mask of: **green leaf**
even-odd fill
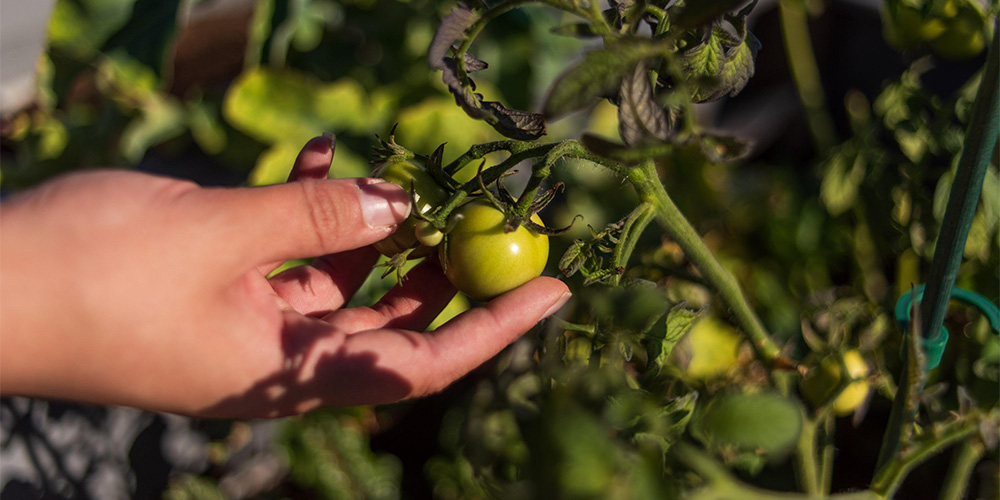
[[[665,49],[661,44],[645,39],[625,39],[613,43],[603,48],[587,52],[582,61],[567,70],[554,82],[543,106],[543,114],[548,118],[558,117],[596,103],[602,97],[612,97],[616,95],[624,77],[634,70],[635,66],[643,59],[663,54]]]
[[[558,267],[565,276],[569,277],[578,272],[588,257],[583,251],[587,245],[582,240],[577,240],[567,248],[559,262]]]
[[[836,216],[841,214],[851,208],[856,202],[860,187],[867,171],[867,163],[864,155],[852,150],[848,151],[839,150],[826,162],[825,171],[820,189],[820,196],[830,214]]]
[[[706,31],[705,35],[697,43],[686,46],[679,54],[679,61],[681,70],[692,89],[692,99],[696,102],[704,102],[713,101],[726,96],[735,96],[743,89],[755,71],[755,58],[760,46],[759,40],[746,30],[745,18],[735,17],[726,17],[734,32],[720,22]]]
[[[123,27],[130,17],[135,0],[80,0],[76,1],[56,1],[48,24],[48,46],[68,51],[84,58],[92,55],[106,42],[108,38]]]
[[[802,412],[796,402],[777,393],[763,392],[761,393],[725,394],[714,397],[704,405],[699,405],[690,425],[691,434],[708,448],[722,453],[730,464],[756,472],[763,464],[758,460],[752,460],[753,456],[761,459],[765,456],[783,457],[793,449],[803,426]]]
[[[145,100],[141,109],[141,115],[130,122],[122,132],[119,147],[122,154],[128,162],[135,164],[139,162],[150,147],[181,135],[185,130],[186,117],[183,106],[171,97],[161,95]]]
[[[310,139],[326,131],[340,132],[347,131],[360,135],[373,132],[385,121],[389,110],[385,107],[376,106],[359,83],[349,78],[326,84],[306,75],[290,70],[276,70],[264,68],[255,68],[245,72],[233,83],[226,95],[223,106],[223,115],[230,124],[256,139],[266,143],[290,142],[301,145]]]
[[[192,136],[203,152],[212,155],[221,153],[226,147],[228,140],[225,129],[223,126],[218,103],[209,103],[200,99],[187,102],[188,123]]]
[[[666,365],[674,348],[683,338],[699,318],[705,314],[707,306],[694,310],[688,309],[685,302],[681,302],[671,308],[665,318],[662,331],[664,337],[651,339],[647,347],[648,360],[646,369],[661,369]]]
[[[296,142],[279,142],[260,155],[255,166],[248,176],[249,185],[263,185],[278,184],[286,182],[295,160],[304,143]],[[341,143],[337,148],[330,174],[334,178],[351,178],[368,176],[369,166],[365,159],[349,150]]]

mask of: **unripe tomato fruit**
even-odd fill
[[[414,213],[426,213],[447,200],[447,193],[425,169],[410,162],[403,161],[381,165],[373,171],[373,176],[386,180],[402,187],[409,192],[412,184],[415,195],[416,206],[411,207],[411,215],[397,227],[396,231],[391,235],[373,245],[381,254],[391,257],[407,249],[419,246],[415,232],[415,227],[418,221]],[[429,247],[421,246],[407,256],[412,259],[426,256],[433,250]]]
[[[521,226],[511,233],[504,233],[505,215],[487,201],[475,200],[458,207],[451,217],[456,217],[453,228],[445,237],[445,244],[439,247],[439,255],[447,277],[458,290],[475,299],[485,301],[518,287],[541,274],[546,264],[548,256],[548,237]],[[534,223],[542,225],[542,221],[536,214],[530,218]]]
[[[439,245],[443,239],[444,236],[442,232],[429,222],[424,220],[420,220],[416,224],[414,233],[417,240],[420,244],[426,247],[435,247]]]
[[[870,385],[866,378],[870,369],[858,350],[847,350],[843,356],[843,361],[848,373],[848,377],[856,380],[852,382],[840,392],[831,404],[833,412],[839,416],[849,415],[867,399]],[[800,389],[804,397],[815,406],[819,406],[827,402],[841,384],[842,376],[841,363],[833,356],[828,356],[821,361],[819,366],[813,369],[800,383]]]

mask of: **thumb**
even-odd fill
[[[223,190],[224,195],[215,210],[225,210],[227,227],[222,237],[236,239],[249,254],[247,258],[259,262],[268,262],[285,259],[314,257],[358,248],[378,241],[391,234],[410,212],[409,194],[399,186],[379,179],[359,178],[353,179],[312,180],[263,187]]]

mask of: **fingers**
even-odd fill
[[[388,328],[422,331],[437,317],[457,292],[444,275],[437,263],[432,260],[428,260],[413,268],[407,275],[403,282],[390,290],[373,307],[360,307],[338,310],[326,316],[324,320],[335,325],[351,325],[350,330],[356,332]]]
[[[336,138],[331,134],[326,134],[316,137],[307,142],[297,157],[288,178],[288,182],[292,182],[308,180],[319,180],[326,179],[329,175],[336,145]]]
[[[217,233],[228,245],[237,244],[244,257],[257,265],[293,258],[304,258],[336,253],[369,245],[389,235],[409,215],[409,197],[405,190],[391,183],[373,179],[345,179],[341,180],[312,180],[255,188],[220,190],[203,190],[204,200],[209,206],[202,208],[222,215]]]
[[[422,334],[410,331],[383,329],[347,336],[332,357],[317,359],[314,369],[317,383],[329,382],[333,392],[322,396],[325,404],[343,405],[384,403],[438,392],[457,379],[489,359],[545,317],[552,314],[568,300],[570,294],[564,283],[554,279],[542,277],[534,280],[478,308],[467,311],[432,333]]]
[[[357,291],[370,273],[378,257],[378,252],[370,245],[361,248],[319,258],[312,265],[295,267],[281,272],[269,280],[275,293],[282,298],[296,311],[307,316],[322,316],[343,307]]]

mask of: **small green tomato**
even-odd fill
[[[447,277],[456,288],[472,298],[485,301],[518,287],[541,274],[545,267],[548,256],[548,237],[521,226],[511,233],[504,233],[505,215],[487,201],[475,200],[458,207],[452,215],[455,219],[454,226],[446,236],[444,244],[439,247],[439,255]],[[530,218],[534,223],[542,225],[542,221],[536,214]]]
[[[373,245],[381,254],[390,257],[411,248],[417,248],[407,256],[412,259],[422,257],[431,253],[432,248],[419,246],[415,231],[418,220],[414,213],[424,214],[446,201],[447,193],[424,168],[407,161],[379,165],[373,172],[373,176],[386,180],[400,186],[409,191],[412,185],[415,196],[416,206],[412,207],[410,216],[398,226],[396,231],[391,235]]]
[[[432,224],[424,220],[416,222],[415,231],[415,237],[420,244],[426,247],[435,247],[439,245],[443,239],[444,234]]]

